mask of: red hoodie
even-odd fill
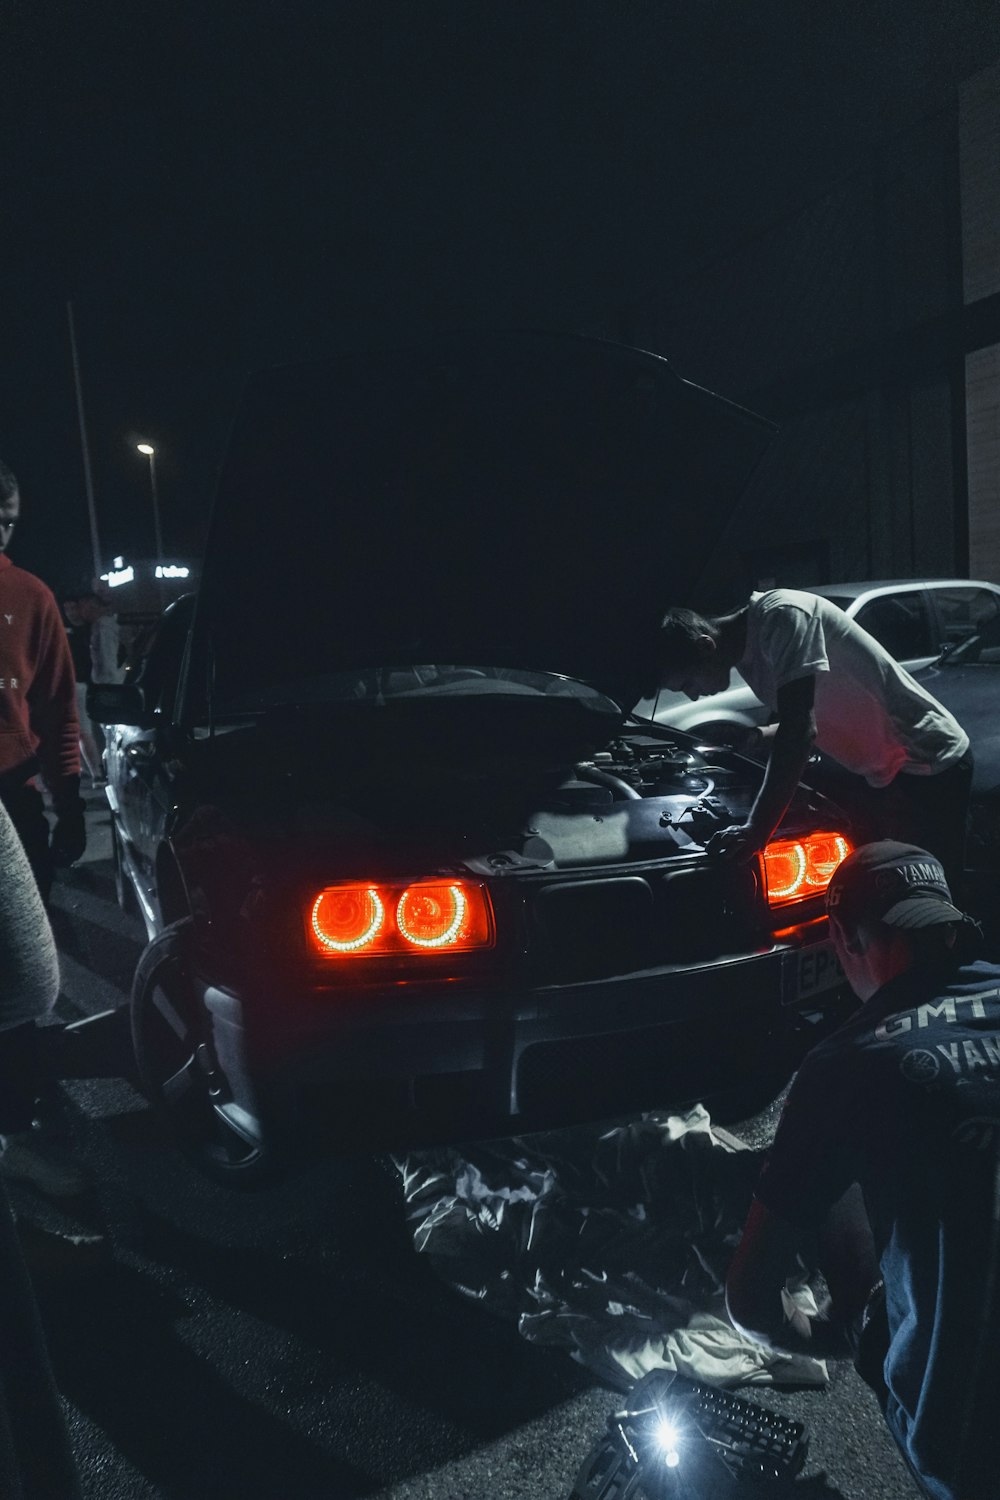
[[[42,580],[12,564],[6,554],[0,554],[0,776],[23,769],[26,780],[39,767],[51,794],[57,799],[68,778],[80,776],[79,733],[73,664],[67,637],[56,600]]]

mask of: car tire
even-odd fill
[[[126,869],[120,836],[113,817],[111,821],[111,843],[114,885],[117,903],[122,912],[131,916],[140,916],[138,900]]]
[[[131,994],[131,1031],[136,1067],[143,1091],[179,1149],[203,1174],[228,1186],[248,1189],[275,1180],[281,1173],[273,1154],[227,1107],[227,1084],[212,1052],[206,1015],[197,998],[192,978],[192,921],[187,918],[168,927],[148,944],[137,967]]]

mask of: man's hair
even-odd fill
[[[966,956],[967,945],[963,937],[963,924],[955,922],[942,922],[918,929],[904,929],[863,914],[838,914],[838,920],[847,937],[853,937],[861,930],[888,943],[902,938],[909,948],[912,959],[911,967],[931,976],[945,977],[960,966]]]
[[[0,503],[11,499],[18,490],[18,483],[15,476],[8,466],[0,459]]]
[[[658,634],[658,655],[661,669],[683,668],[695,662],[699,654],[696,643],[699,637],[706,635],[714,639],[718,636],[718,627],[715,621],[691,609],[680,607],[668,609],[662,618]]]

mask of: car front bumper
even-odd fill
[[[788,1042],[800,1004],[819,1006],[836,997],[841,980],[827,940],[798,949],[782,946],[684,968],[658,969],[593,981],[528,988],[476,983],[394,984],[351,989],[320,984],[291,995],[241,993],[206,983],[199,985],[218,1062],[237,1105],[260,1124],[261,1136],[288,1149],[386,1140],[406,1143],[545,1128],[637,1109],[673,1107],[774,1080],[776,1089],[790,1070]]]

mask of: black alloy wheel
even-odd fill
[[[207,1018],[197,998],[191,976],[191,921],[189,917],[166,928],[146,948],[137,967],[131,994],[131,1027],[136,1066],[144,1093],[181,1150],[202,1172],[217,1181],[233,1187],[255,1187],[278,1176],[277,1164],[242,1111],[235,1105],[213,1050]]]

